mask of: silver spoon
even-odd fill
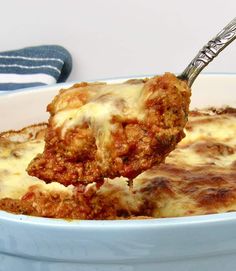
[[[225,48],[226,47],[236,38],[236,18],[235,18],[227,25],[212,39],[202,48],[196,56],[190,63],[187,67],[183,72],[183,73],[178,76],[179,79],[187,81],[189,86],[191,87],[194,81],[202,70]]]

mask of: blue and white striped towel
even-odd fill
[[[0,91],[16,90],[17,89],[51,84],[63,82],[67,79],[71,71],[72,67],[72,59],[70,53],[64,48],[60,46],[54,45],[45,45],[41,46],[29,47],[18,50],[4,52],[0,53]]]

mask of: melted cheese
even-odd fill
[[[212,140],[222,141],[227,142],[229,139],[233,144],[235,143],[231,140],[235,140],[235,135],[236,127],[235,116],[229,115],[214,115],[212,116],[190,117],[190,122],[192,123],[190,124],[194,126],[194,129],[190,131],[185,131],[186,133],[186,138],[181,141],[180,145],[188,144],[197,140],[200,140],[209,138]],[[213,121],[210,120],[213,118]]]
[[[220,116],[202,117],[198,117],[190,118],[190,125],[194,127],[190,130],[185,130],[186,136],[179,144],[179,148],[175,150],[167,157],[166,162],[169,163],[182,164],[186,166],[196,166],[205,165],[213,163],[217,166],[222,167],[227,167],[231,166],[234,161],[236,161],[236,150],[234,153],[226,155],[212,155],[208,156],[200,152],[196,152],[195,149],[197,145],[205,142],[226,144],[234,150],[236,146],[236,125],[235,116],[229,115],[218,115]]]
[[[99,89],[96,85],[95,92],[93,86],[89,86],[89,101],[84,105],[79,108],[68,108],[59,110],[54,117],[54,125],[61,128],[61,135],[63,138],[68,129],[71,129],[79,125],[86,124],[91,128],[96,138],[96,144],[101,157],[106,153],[105,149],[107,144],[109,143],[110,133],[115,129],[115,125],[111,121],[113,116],[119,116],[119,118],[127,118],[131,119],[135,118],[140,120],[144,118],[144,111],[142,108],[142,103],[140,98],[144,83],[140,83],[138,84],[122,84],[100,85]]]
[[[236,116],[228,114],[218,116],[213,114],[210,116],[190,117],[188,127],[192,128],[186,130],[186,137],[180,142],[178,146],[166,159],[165,164],[151,170],[145,172],[136,178],[134,183],[134,187],[137,193],[142,193],[145,200],[152,203],[153,209],[151,216],[156,217],[168,217],[185,216],[214,213],[218,213],[236,210],[236,136]]]
[[[5,198],[20,199],[28,190],[30,186],[35,185],[39,186],[42,191],[62,191],[66,192],[71,193],[71,187],[67,188],[60,184],[56,182],[52,182],[51,184],[47,184],[43,181],[36,178],[28,175],[26,171],[27,166],[34,156],[43,151],[44,145],[44,140],[28,140],[30,141],[20,143],[14,142],[10,143],[6,142],[2,145],[0,141],[0,199]]]

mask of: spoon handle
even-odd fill
[[[226,26],[212,39],[201,49],[197,55],[178,78],[182,79],[187,81],[189,86],[191,86],[198,75],[219,53],[233,41],[236,37],[236,18],[235,18]]]

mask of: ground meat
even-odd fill
[[[92,197],[88,198],[82,193],[78,193],[77,195],[67,199],[63,199],[59,193],[50,194],[46,194],[41,192],[33,193],[27,196],[22,199],[16,199],[6,198],[0,200],[0,209],[14,213],[28,215],[43,217],[53,218],[76,219],[115,219],[118,215],[115,208],[112,207],[105,199],[97,197]]]
[[[85,183],[102,181],[106,177],[113,178],[119,176],[124,176],[132,179],[145,170],[163,161],[168,154],[175,148],[177,143],[184,137],[183,129],[187,121],[188,111],[190,99],[190,90],[186,83],[178,79],[170,73],[166,73],[165,75],[152,78],[148,80],[140,81],[131,81],[125,84],[131,87],[141,84],[141,89],[140,97],[136,104],[132,105],[135,109],[138,105],[143,117],[125,115],[127,104],[124,98],[115,99],[115,107],[120,113],[111,113],[110,122],[111,127],[108,141],[105,134],[103,138],[104,142],[102,151],[97,147],[99,126],[96,132],[91,126],[90,119],[87,119],[71,128],[67,129],[65,134],[62,137],[64,123],[60,126],[55,126],[55,121],[58,112],[68,109],[80,109],[85,105],[92,102],[98,101],[103,103],[105,107],[108,102],[111,102],[112,92],[101,95],[93,98],[94,93],[101,90],[105,84],[80,84],[71,89],[62,91],[47,108],[51,115],[45,139],[45,149],[43,153],[38,155],[30,164],[28,168],[28,173],[46,181],[47,182],[56,181],[67,185],[81,182]]]

